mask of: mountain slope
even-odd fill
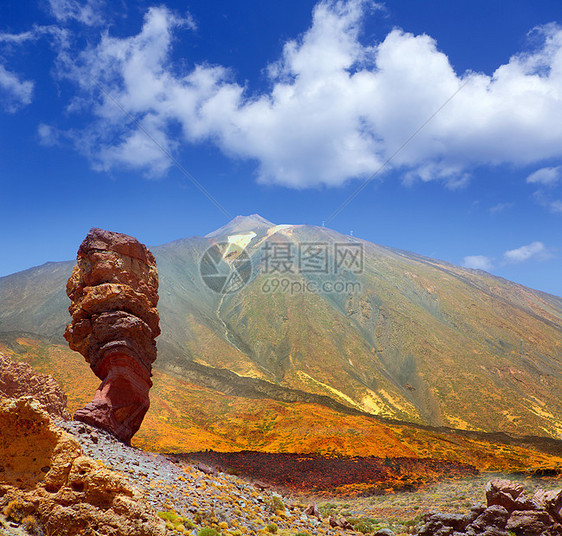
[[[345,236],[326,228],[294,225],[275,225],[256,215],[238,218],[203,238],[194,237],[153,248],[160,274],[160,305],[162,333],[158,340],[159,356],[155,366],[157,373],[180,385],[183,381],[219,393],[248,400],[259,398],[284,403],[307,403],[311,395],[322,407],[371,414],[412,422],[485,431],[501,431],[558,437],[562,432],[562,403],[557,395],[562,387],[562,299],[487,274]],[[67,317],[64,287],[73,263],[52,263],[0,279],[0,339],[8,350],[16,348],[17,331],[60,342]],[[250,279],[238,293],[218,294],[203,282],[199,264],[207,249],[215,244],[227,244],[234,256],[247,255],[253,269]],[[323,252],[327,270],[321,274],[313,262],[303,271],[304,249],[314,247]],[[362,266],[343,263],[335,270],[339,251],[362,251]],[[173,408],[176,400],[167,394],[161,398]],[[321,291],[327,282],[337,291]]]

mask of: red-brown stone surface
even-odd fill
[[[157,307],[158,299],[158,276],[155,260],[151,252],[134,238],[127,235],[94,228],[90,231],[78,249],[77,263],[67,284],[67,293],[71,301],[69,309],[72,319],[65,332],[65,337],[72,349],[81,353],[102,382],[90,404],[75,413],[74,418],[110,432],[127,445],[138,430],[149,407],[149,390],[151,386],[151,367],[156,358],[156,346],[155,339],[160,333]]]
[[[18,398],[24,396],[29,396],[38,401],[49,414],[68,420],[70,419],[70,415],[67,409],[67,397],[55,380],[52,376],[35,372],[29,364],[15,361],[0,353],[0,397],[11,398]]]

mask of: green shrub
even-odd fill
[[[371,523],[361,520],[363,521],[358,521],[357,523],[353,524],[353,527],[355,531],[360,532],[364,534],[370,533],[374,531],[374,527]]]
[[[173,523],[177,522],[178,518],[177,514],[173,512],[169,511],[163,511],[161,512],[157,512],[158,516],[165,521],[169,521]]]
[[[275,523],[271,523],[266,526],[266,530],[270,533],[273,534],[277,533],[278,529],[277,525]]]
[[[413,519],[406,521],[405,525],[409,527],[412,526],[412,527],[418,525],[422,519],[423,518],[423,514],[417,514]]]
[[[183,525],[183,527],[190,530],[196,527],[190,519],[183,517],[179,516],[175,513],[171,511],[162,511],[157,513],[157,515],[166,522],[167,529],[173,530],[179,528]]]
[[[280,497],[276,495],[272,495],[269,501],[268,500],[268,505],[272,513],[280,512],[284,512],[285,510],[285,506],[283,501]]]
[[[337,504],[328,502],[326,503],[318,506],[319,511],[320,511],[323,516],[327,516],[334,512],[337,508]]]
[[[219,532],[214,529],[210,528],[203,528],[198,532],[198,536],[221,536]]]

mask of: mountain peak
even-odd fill
[[[236,234],[242,232],[264,230],[275,226],[275,224],[269,221],[258,214],[253,214],[246,216],[242,215],[238,215],[225,225],[214,231],[206,235],[206,238],[214,238],[219,236]]]
[[[234,218],[230,223],[236,223],[238,224],[244,222],[254,222],[264,224],[270,226],[274,226],[275,224],[266,219],[259,215],[260,214],[255,213],[247,216],[239,215]]]

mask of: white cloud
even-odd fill
[[[558,213],[562,212],[562,201],[553,197],[557,195],[555,191],[562,177],[562,166],[557,167],[547,167],[539,169],[527,177],[527,183],[538,185],[538,189],[533,194],[534,198],[537,202],[548,210],[554,213]]]
[[[529,175],[527,178],[527,183],[546,185],[547,186],[556,184],[562,176],[562,165],[557,167],[548,167],[542,168]]]
[[[52,126],[42,123],[40,123],[37,130],[39,138],[41,145],[48,146],[53,146],[58,145],[59,141],[59,134]]]
[[[512,207],[513,207],[513,203],[507,202],[501,202],[489,208],[489,212],[491,215],[495,215],[508,209]]]
[[[487,271],[493,270],[493,259],[489,257],[481,255],[476,255],[472,256],[465,256],[462,265],[467,268],[477,269]]]
[[[34,89],[34,82],[29,80],[22,80],[21,75],[7,69],[4,57],[18,47],[27,43],[36,41],[44,36],[50,36],[59,51],[63,50],[67,45],[68,41],[68,34],[66,30],[58,28],[54,26],[42,26],[34,25],[32,29],[25,32],[14,34],[10,33],[0,32],[0,44],[2,55],[0,58],[0,102],[3,109],[11,113],[15,112],[31,103]]]
[[[103,14],[103,7],[105,2],[102,0],[87,0],[82,2],[78,0],[49,0],[49,4],[51,13],[59,22],[66,22],[70,20],[75,20],[89,26],[98,25],[104,23]]]
[[[553,252],[540,241],[536,241],[515,249],[505,251],[500,262],[496,263],[494,258],[482,255],[474,255],[464,257],[462,266],[469,268],[490,271],[497,267],[520,263],[532,260],[544,261],[553,257]]]
[[[15,112],[21,108],[31,103],[32,99],[34,83],[30,81],[22,80],[14,73],[7,70],[4,66],[0,64],[0,101],[4,109],[11,113]]]
[[[524,262],[532,259],[541,260],[545,260],[552,257],[551,252],[547,249],[543,243],[539,241],[536,241],[528,245],[522,246],[516,249],[506,251],[503,256],[506,263],[514,264]]]
[[[538,50],[515,55],[490,76],[482,73],[456,73],[431,36],[410,34],[396,28],[380,42],[363,44],[360,40],[361,22],[370,3],[366,0],[324,0],[314,8],[312,25],[304,35],[285,44],[281,59],[268,67],[271,90],[251,97],[226,68],[220,66],[198,65],[188,73],[178,73],[169,62],[174,34],[179,26],[191,26],[187,19],[181,19],[163,7],[149,9],[140,34],[126,38],[114,38],[104,33],[99,44],[84,51],[75,64],[63,60],[64,75],[78,82],[90,97],[74,101],[74,107],[87,105],[98,123],[82,134],[91,140],[88,151],[96,166],[107,169],[119,164],[134,167],[155,175],[163,173],[170,164],[157,150],[149,151],[133,123],[124,121],[123,114],[106,95],[92,95],[92,80],[101,83],[127,111],[134,115],[168,151],[173,148],[171,129],[180,124],[184,144],[212,140],[228,155],[257,161],[259,181],[300,188],[322,185],[336,186],[354,178],[365,178],[375,172],[420,126],[456,92],[460,91],[393,160],[391,165],[404,171],[405,180],[442,181],[453,188],[467,184],[472,166],[504,163],[524,165],[562,156],[562,28],[552,23],[535,30],[543,40]]]

